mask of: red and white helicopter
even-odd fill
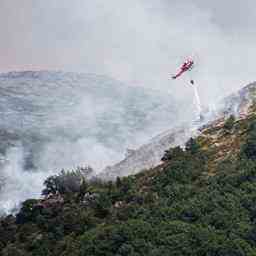
[[[180,68],[179,72],[175,75],[171,77],[174,79],[176,79],[181,76],[184,72],[189,71],[193,68],[194,64],[194,61],[190,58],[188,59],[184,62]],[[191,80],[192,85],[193,84],[193,80]]]

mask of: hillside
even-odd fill
[[[169,255],[182,256],[191,255],[218,255],[229,256],[256,255],[256,213],[255,209],[256,189],[256,107],[254,100],[255,86],[251,85],[240,91],[234,103],[239,107],[231,110],[223,109],[223,115],[201,127],[199,135],[192,139],[186,140],[185,147],[175,146],[166,151],[162,158],[162,163],[156,167],[127,177],[118,178],[114,181],[103,181],[97,178],[85,179],[90,176],[91,169],[79,169],[68,172],[63,172],[46,180],[43,192],[45,198],[40,200],[30,199],[24,202],[22,207],[17,216],[7,216],[1,219],[0,230],[0,247],[3,256],[10,255],[38,255],[70,255],[74,256],[87,255],[148,255],[152,256]],[[228,107],[231,101],[226,101],[224,105]]]
[[[71,156],[72,151],[58,149],[60,143],[68,148],[72,148],[77,155],[81,154],[80,144],[87,144],[88,150],[84,147],[83,153],[76,163],[93,165],[93,159],[84,159],[90,152],[93,146],[97,144],[103,151],[107,149],[116,153],[124,151],[128,145],[136,144],[143,132],[145,139],[158,127],[162,128],[167,127],[174,119],[178,110],[176,101],[168,95],[136,86],[129,86],[109,77],[92,74],[84,74],[42,71],[28,71],[24,72],[12,72],[0,75],[0,114],[1,120],[0,129],[2,137],[6,143],[0,144],[0,153],[8,152],[8,145],[22,145],[24,152],[24,169],[55,169],[65,166],[73,167],[74,162],[63,161],[63,155]],[[55,148],[61,157],[56,156],[54,160],[49,158],[50,148]],[[168,117],[163,119],[158,113],[162,113]],[[47,158],[50,163],[46,167],[44,162]],[[103,169],[104,165],[99,165],[94,167]]]
[[[92,74],[86,74],[45,71],[25,71],[23,72],[12,72],[0,75],[0,190],[0,216],[2,212],[11,211],[14,206],[27,198],[39,196],[43,181],[48,176],[56,173],[63,168],[73,168],[77,166],[90,165],[98,172],[107,165],[113,164],[121,160],[127,147],[132,147],[143,143],[154,134],[180,121],[176,118],[178,114],[177,103],[170,95],[137,86],[127,85],[109,77]]]
[[[247,115],[248,111],[250,111],[250,106],[255,99],[255,91],[256,83],[252,83],[222,100],[215,105],[219,106],[213,111],[205,109],[202,114],[202,120],[197,121],[192,123],[188,122],[179,125],[163,132],[154,137],[147,143],[132,151],[121,161],[104,169],[100,174],[102,176],[106,179],[112,179],[118,177],[137,173],[144,169],[149,169],[161,163],[161,159],[164,153],[168,148],[177,146],[178,145],[184,145],[189,138],[198,135],[198,130],[207,130],[206,127],[210,127],[222,121],[227,117],[231,115],[235,115],[239,119]]]

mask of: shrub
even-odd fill
[[[184,153],[183,149],[179,146],[173,148],[171,148],[168,150],[166,150],[164,155],[161,160],[164,161],[169,161],[176,158],[182,157],[184,154]]]
[[[229,131],[233,128],[235,121],[235,117],[236,116],[232,115],[225,121],[224,125],[224,129],[227,131]]]
[[[92,174],[93,170],[91,167],[83,168],[78,167],[76,170],[68,171],[66,171],[62,170],[60,174],[51,176],[46,179],[44,183],[45,187],[42,192],[43,195],[47,195],[51,193],[54,194],[59,193],[61,194],[79,192],[80,188],[86,178],[87,177]]]
[[[242,145],[241,150],[241,156],[249,159],[256,160],[256,121],[255,121],[251,123],[248,130],[248,135],[245,143]]]
[[[21,208],[19,212],[16,217],[16,222],[20,224],[30,221],[34,221],[36,216],[36,212],[34,208],[38,201],[34,199],[31,199],[24,201]]]
[[[200,150],[200,146],[196,140],[197,139],[190,138],[186,144],[185,147],[186,151],[190,152],[191,154],[195,154],[199,152]]]

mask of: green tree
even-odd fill
[[[236,119],[234,115],[232,115],[225,121],[224,126],[225,131],[229,131],[234,127],[235,121]]]

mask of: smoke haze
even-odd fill
[[[213,105],[220,98],[255,80],[256,38],[255,30],[256,2],[252,0],[222,1],[198,0],[158,0],[132,0],[128,1],[112,0],[61,0],[0,0],[0,72],[30,70],[58,70],[98,74],[107,76],[135,87],[142,87],[146,90],[153,89],[168,98],[189,103],[185,105],[180,105],[179,113],[188,112],[194,94],[191,86],[186,86],[191,78],[195,81],[203,105]],[[76,142],[65,140],[60,136],[43,147],[38,164],[38,169],[45,169],[45,163],[58,169],[61,164],[64,168],[82,161],[88,161],[102,168],[109,160],[118,161],[123,153],[124,147],[112,149],[92,138],[87,138],[83,134]],[[20,199],[38,195],[38,188],[48,173],[27,173],[21,176],[25,151],[20,147],[14,147],[7,152],[10,164],[6,165],[3,172],[8,181],[7,186],[1,195],[0,202],[4,203],[4,211],[19,202]],[[79,104],[69,112],[65,112],[68,121],[73,124],[72,129],[77,130],[87,124],[78,121],[85,108],[91,123],[95,122],[95,112],[114,107],[115,102],[101,102],[95,109],[94,99],[83,98],[83,93],[80,93]],[[193,57],[196,65],[192,72],[175,81],[170,79],[184,59],[189,56]],[[142,131],[130,144],[137,145],[145,141],[151,132],[164,130],[168,124],[161,122],[157,125],[145,128],[146,133]],[[54,120],[58,127],[66,127],[65,119],[63,114],[56,116],[48,112],[46,120]],[[166,111],[159,111],[158,118],[166,119]],[[91,148],[90,152],[84,152],[84,144]],[[73,151],[77,153],[68,159],[62,156],[71,155]],[[14,120],[21,120],[19,115]],[[34,184],[30,188],[27,184]],[[98,159],[94,158],[98,153]],[[120,126],[121,130],[126,128]]]
[[[33,197],[39,194],[44,180],[52,173],[58,173],[62,169],[69,170],[77,167],[90,165],[97,173],[107,165],[111,165],[123,159],[127,148],[135,148],[146,142],[154,135],[180,122],[180,113],[177,102],[170,96],[152,90],[134,86],[128,86],[116,80],[103,76],[92,74],[83,74],[46,71],[37,72],[33,71],[0,74],[0,181],[0,203],[5,211],[29,196]]]

